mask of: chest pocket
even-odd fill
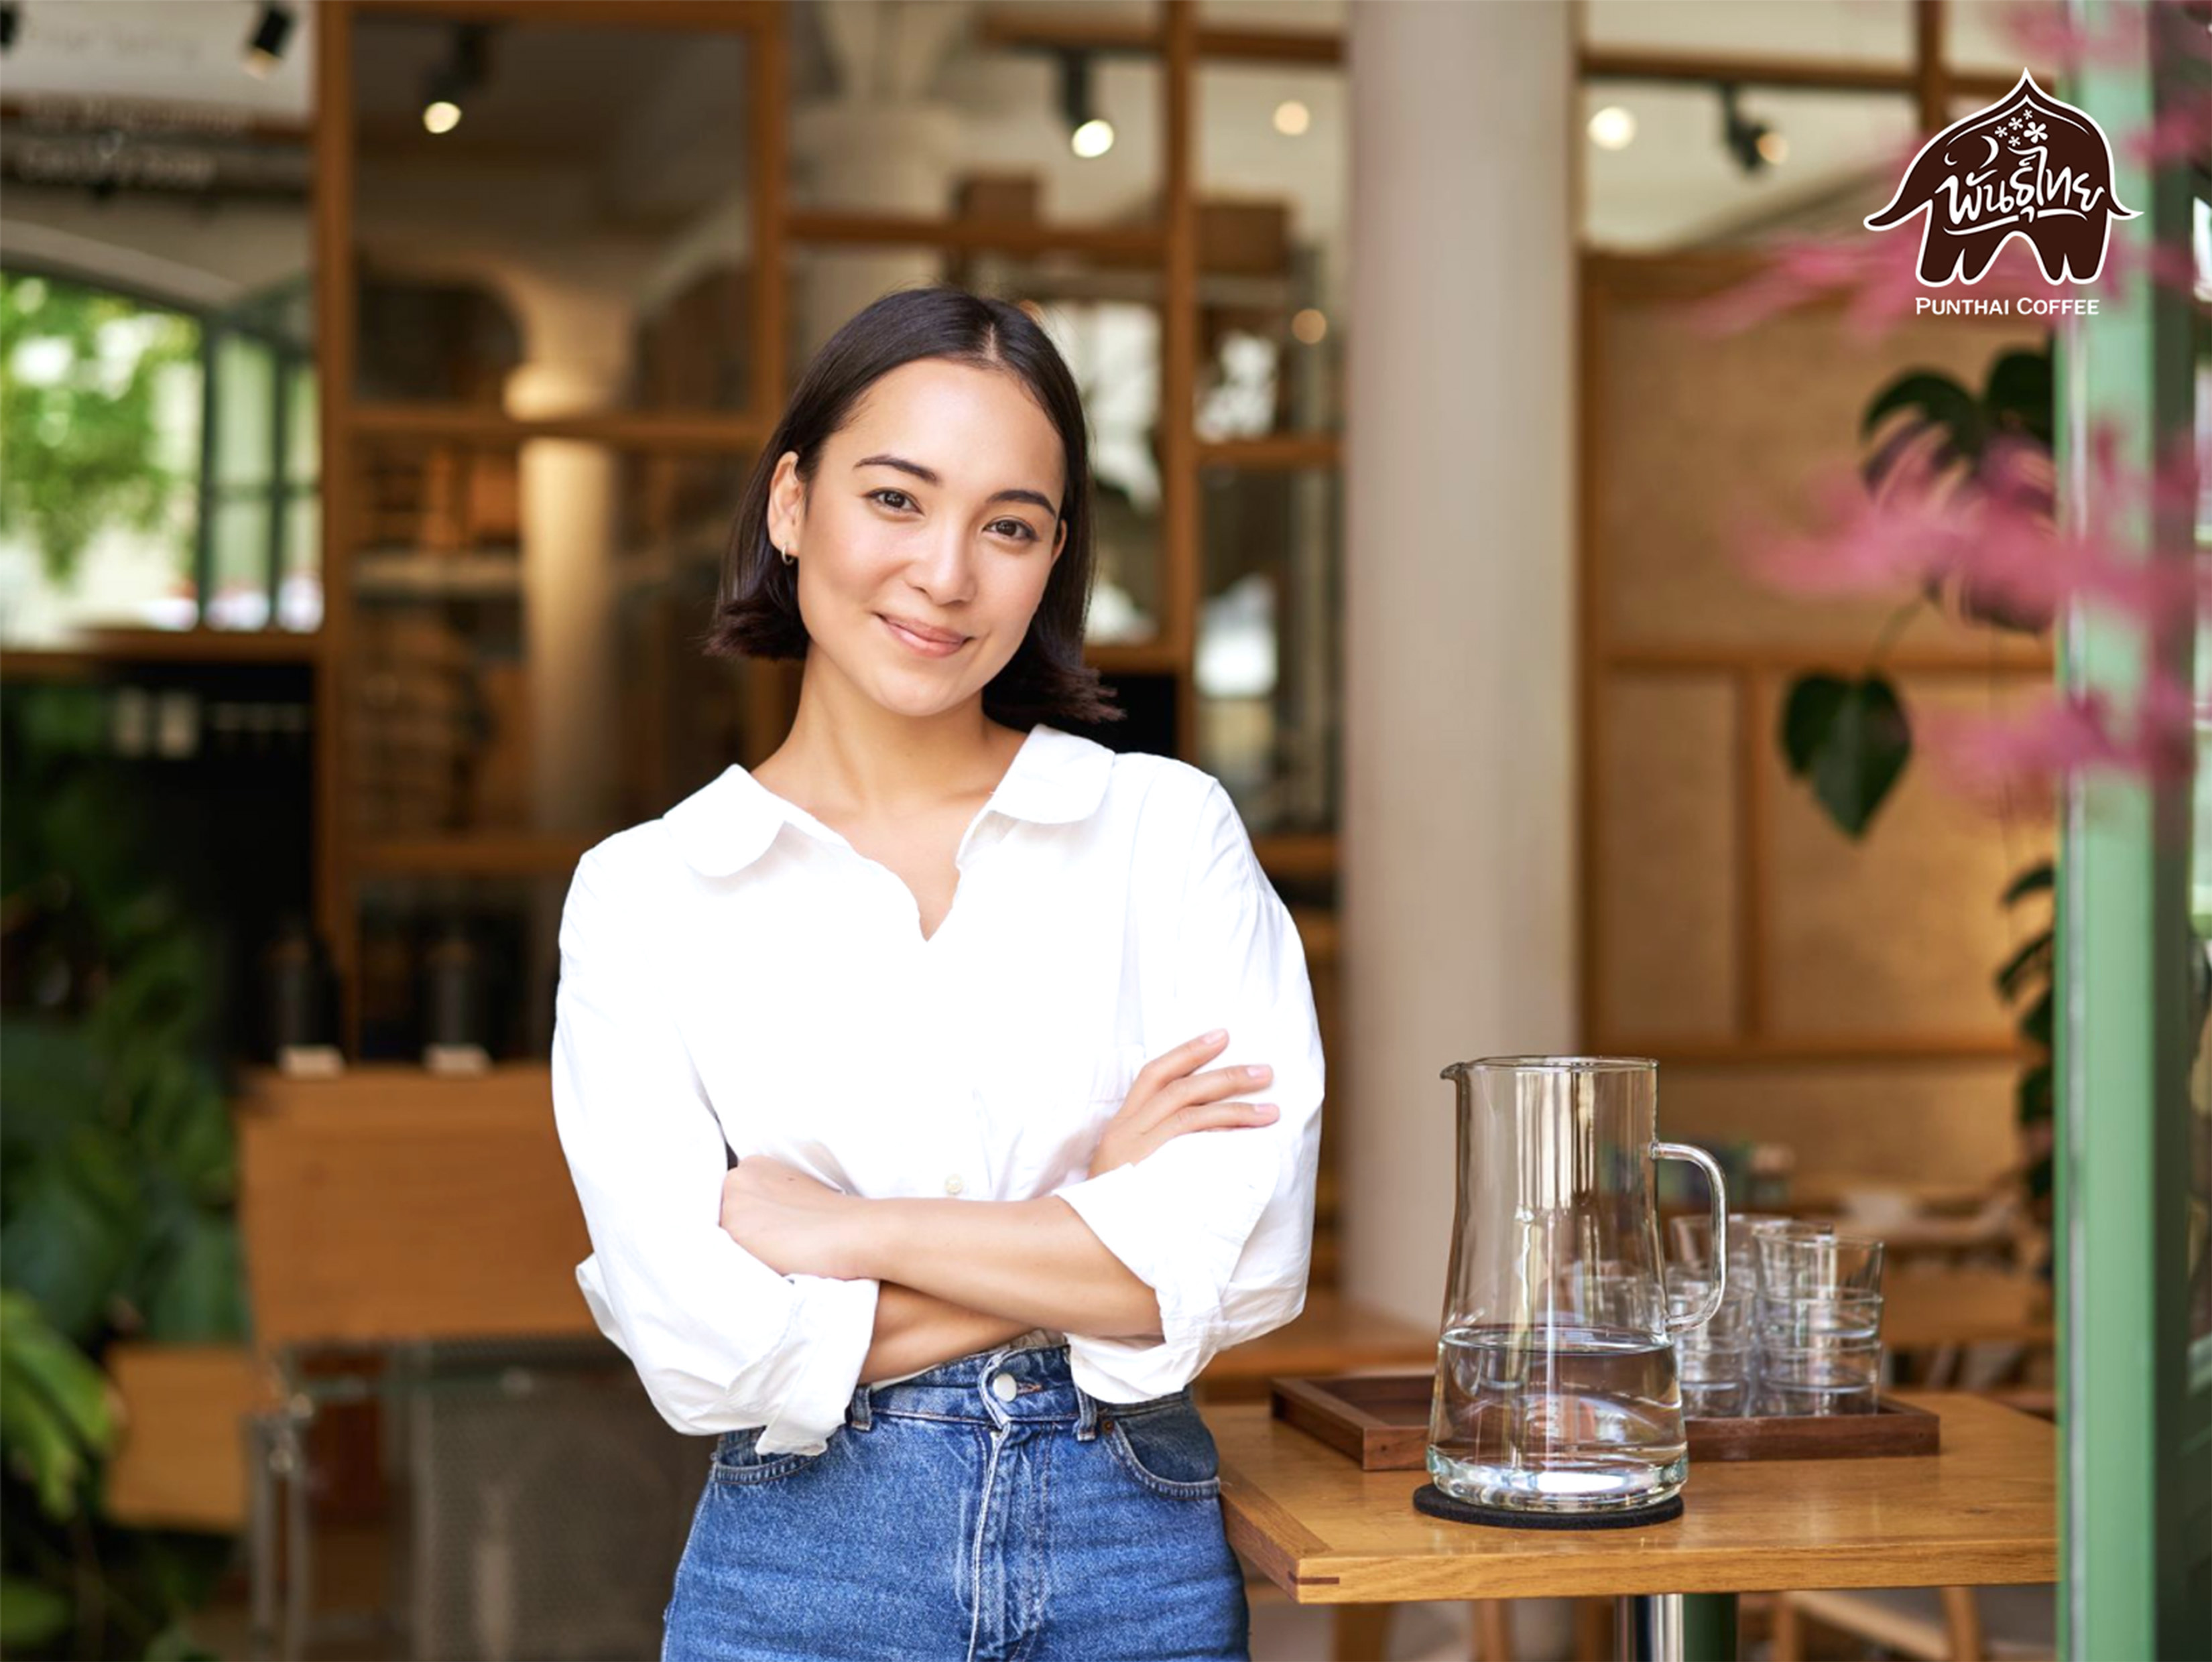
[[[1104,1125],[1118,1113],[1147,1057],[1142,1042],[1132,1041],[1075,1051],[1063,1045],[1040,1045],[1032,1049],[1012,1051],[981,1092],[987,1137],[1006,1165],[1008,1193],[1044,1193],[1085,1174]]]

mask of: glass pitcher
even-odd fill
[[[1547,1513],[1637,1509],[1671,1499],[1687,1475],[1686,1441],[1672,1332],[1710,1320],[1724,1295],[1727,1200],[1721,1170],[1702,1149],[1656,1141],[1656,1062],[1640,1058],[1505,1056],[1453,1064],[1442,1073],[1457,1083],[1458,1192],[1426,1465],[1445,1494],[1489,1507]],[[1705,1308],[1669,1319],[1657,1225],[1653,1162],[1662,1156],[1699,1166],[1710,1186],[1717,1271]]]

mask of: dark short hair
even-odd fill
[[[1064,727],[1122,719],[1125,715],[1082,652],[1094,561],[1093,495],[1085,414],[1073,379],[1045,331],[1020,306],[946,284],[894,290],[852,317],[816,354],[751,473],[727,543],[714,617],[703,643],[710,655],[803,658],[810,643],[797,601],[796,566],[787,566],[769,540],[767,517],[771,482],[781,456],[796,452],[798,474],[811,488],[824,444],[844,425],[859,400],[881,377],[913,361],[939,359],[1000,370],[1023,383],[1051,420],[1063,443],[1066,483],[1060,516],[1066,535],[1025,637],[1017,652],[983,690],[984,708],[993,719],[1023,729],[1040,721]]]

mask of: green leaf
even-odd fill
[[[244,1295],[245,1277],[239,1234],[234,1218],[201,1213],[187,1216],[162,1264],[150,1278],[145,1291],[146,1338],[160,1342],[178,1344],[242,1341],[249,1335]]]
[[[24,1577],[0,1575],[0,1646],[14,1655],[26,1654],[26,1647],[42,1646],[64,1631],[70,1623],[74,1609],[71,1601],[58,1591]]]
[[[156,1635],[145,1653],[144,1662],[222,1662],[220,1653],[205,1647],[194,1638],[185,1623],[180,1619],[173,1623]]]
[[[2009,1004],[2018,998],[2021,984],[2033,975],[2048,974],[2054,942],[2053,931],[2046,929],[2033,936],[2012,954],[1996,974],[1994,981],[2002,998]]]
[[[1894,688],[1885,677],[1872,676],[1848,682],[1830,675],[1801,676],[1784,702],[1780,739],[1792,773],[1809,779],[1814,795],[1835,823],[1853,839],[1862,836],[1911,758],[1911,727]]]
[[[116,1138],[96,1127],[81,1126],[52,1156],[33,1163],[12,1192],[10,1213],[0,1234],[0,1258],[9,1285],[30,1293],[54,1325],[64,1332],[90,1341],[103,1319],[106,1296],[137,1254],[144,1215],[135,1206],[135,1190]]]
[[[2009,907],[2032,894],[2051,891],[2055,885],[2055,864],[2047,859],[2030,866],[2016,876],[2002,895],[2002,904]]]
[[[2024,1039],[2047,1050],[2052,1046],[2054,1002],[2052,992],[2046,987],[2019,1022],[2018,1030]]]
[[[0,1318],[4,1318],[4,1331],[0,1331],[0,1363],[13,1370],[14,1383],[37,1393],[46,1407],[55,1412],[69,1434],[91,1449],[104,1453],[112,1447],[118,1429],[112,1410],[109,1383],[104,1371],[48,1321],[32,1299],[11,1289],[0,1294]],[[6,1411],[16,1405],[12,1400],[0,1406],[0,1425],[4,1425]]]
[[[2051,1065],[2046,1061],[2022,1073],[2016,1086],[2016,1121],[2025,1126],[2051,1121],[2054,1113],[2054,1071]]]
[[[1849,695],[1850,683],[1834,675],[1815,673],[1801,676],[1792,686],[1784,701],[1779,739],[1782,751],[1792,774],[1802,777],[1809,772],[1841,706]]]
[[[1861,438],[1868,437],[1889,416],[1905,409],[1917,411],[1927,422],[1948,432],[1951,450],[1969,461],[1978,459],[1987,434],[1980,402],[1962,384],[1948,375],[1929,371],[1908,372],[1889,383],[1868,406],[1862,418]]]
[[[1990,367],[1981,400],[1992,426],[2013,426],[2048,447],[2053,441],[2054,387],[2051,357],[2047,351],[2015,350],[2001,355]]]

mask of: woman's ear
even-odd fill
[[[799,455],[797,452],[787,452],[779,458],[768,495],[767,527],[771,544],[786,554],[795,555],[804,516],[805,484],[798,471]]]

